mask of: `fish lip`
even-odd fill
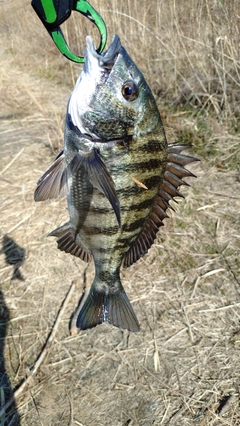
[[[108,49],[104,52],[100,54],[97,52],[93,41],[91,36],[87,36],[86,39],[86,45],[85,58],[86,62],[90,61],[91,57],[97,59],[98,61],[99,66],[104,68],[111,69],[113,66],[116,60],[116,58],[120,52],[121,44],[119,36],[115,34]]]

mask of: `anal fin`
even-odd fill
[[[48,236],[53,236],[58,237],[57,241],[58,247],[60,250],[73,255],[80,258],[81,259],[86,262],[89,262],[91,259],[91,252],[84,247],[78,242],[76,242],[75,233],[74,229],[73,229],[69,223],[67,223],[60,227],[59,227],[50,233]]]

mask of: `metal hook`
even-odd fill
[[[106,44],[107,38],[107,31],[106,26],[102,18],[96,10],[91,6],[87,0],[32,0],[31,4],[58,48],[63,55],[74,62],[83,63],[84,61],[84,57],[77,56],[70,50],[62,32],[60,26],[70,15],[73,10],[77,11],[84,15],[96,25],[100,34],[100,44],[97,50],[99,53],[102,52]]]

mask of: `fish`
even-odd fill
[[[82,330],[94,327],[106,321],[114,326],[134,332],[140,331],[140,324],[121,282],[120,275],[121,266],[128,267],[136,262],[147,253],[154,242],[164,219],[168,217],[167,210],[172,207],[170,201],[183,195],[178,191],[181,185],[188,184],[182,179],[195,175],[184,167],[197,159],[181,152],[187,147],[176,144],[168,144],[159,110],[152,92],[143,75],[122,45],[119,36],[116,34],[107,50],[101,54],[97,52],[91,37],[86,37],[85,63],[68,102],[64,138],[64,149],[38,181],[34,196],[36,202],[63,196],[67,197],[69,216],[69,222],[52,231],[49,235],[56,237],[58,248],[87,262],[93,259],[95,268],[95,276],[87,298],[77,317],[76,326]]]

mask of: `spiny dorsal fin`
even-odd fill
[[[63,150],[58,156],[53,163],[44,173],[37,182],[37,186],[34,195],[34,201],[43,201],[49,199],[57,198],[59,196],[67,196],[67,172]]]
[[[60,250],[73,255],[82,259],[83,261],[88,262],[91,260],[91,255],[90,251],[89,251],[78,242],[76,242],[74,229],[71,227],[69,223],[67,223],[60,227],[59,227],[50,233],[48,236],[54,236],[58,237],[57,241],[58,247]]]
[[[168,202],[172,200],[177,201],[173,198],[177,196],[185,198],[177,189],[182,185],[189,185],[181,179],[190,176],[195,177],[195,175],[184,167],[185,165],[198,160],[193,157],[182,155],[181,151],[187,148],[186,146],[176,145],[170,145],[169,148],[168,160],[160,187],[157,195],[155,198],[152,209],[144,226],[141,232],[124,257],[122,266],[127,267],[134,263],[149,250],[155,239],[159,228],[164,225],[163,220],[168,217],[165,211],[169,208],[174,210]]]

